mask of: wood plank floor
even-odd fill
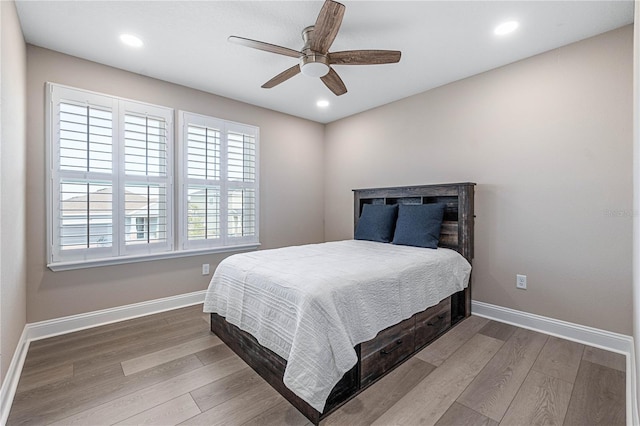
[[[309,425],[308,421],[209,331],[208,318],[197,305],[33,342],[30,346],[7,425],[179,425]],[[625,356],[478,317],[472,316],[391,373],[340,408],[320,424],[324,425],[552,425],[625,425]]]

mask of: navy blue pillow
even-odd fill
[[[393,237],[396,221],[398,209],[397,205],[381,205],[364,204],[356,229],[354,237],[357,240],[365,240],[389,243]]]
[[[445,204],[439,203],[434,204],[412,205],[400,205],[393,241],[394,244],[430,248],[437,248],[439,240],[441,226],[443,219]]]

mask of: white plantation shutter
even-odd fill
[[[121,250],[127,254],[148,253],[171,250],[173,245],[171,227],[172,220],[171,183],[171,131],[172,111],[166,108],[123,101],[122,125],[124,150],[123,163],[124,198],[123,202],[124,220],[124,238],[121,244]]]
[[[237,238],[240,237],[251,237],[255,235],[256,229],[255,223],[256,221],[256,194],[254,189],[245,188],[243,189],[229,189],[228,196],[228,236]]]
[[[221,141],[222,127],[214,123],[207,123],[211,126],[193,124],[189,123],[186,128],[186,169],[187,179],[186,232],[185,239],[192,241],[206,241],[202,243],[195,243],[201,245],[209,245],[213,241],[221,241],[220,205],[221,151]]]
[[[230,247],[258,243],[258,181],[257,177],[258,151],[258,129],[253,126],[243,125],[201,115],[180,111],[181,125],[180,143],[182,188],[181,195],[180,221],[182,225],[180,242],[183,249],[194,249],[212,247]]]
[[[199,240],[217,240],[221,238],[220,227],[220,191],[218,186],[208,186],[189,185],[187,195],[188,199],[187,212],[187,238],[192,241]]]
[[[221,129],[214,128],[189,124],[187,128],[187,144],[188,178],[201,179],[220,180],[221,133]]]
[[[227,136],[228,156],[227,155],[228,171],[228,237],[236,239],[250,239],[256,235],[257,206],[256,179],[256,152],[257,148],[256,135],[249,126],[241,126],[234,123],[229,125]]]
[[[89,249],[101,247],[111,247],[113,240],[113,187],[111,182],[61,180],[59,189],[60,193],[60,214],[56,225],[59,236],[58,250],[69,251],[81,249]]]
[[[112,178],[113,158],[112,133],[112,113],[106,106],[98,107],[86,104],[82,105],[68,102],[59,102],[57,133],[59,137],[58,155],[60,208],[55,232],[59,237],[58,251],[70,251],[101,247],[111,247],[113,239],[112,192],[113,182]]]
[[[112,156],[113,152],[112,145],[112,137],[113,123],[111,110],[88,105],[82,105],[60,101],[59,108],[59,164],[60,170],[70,171],[112,173]]]
[[[49,110],[47,131],[51,142],[47,147],[50,180],[47,198],[50,214],[47,218],[48,228],[48,250],[50,262],[94,259],[117,255],[117,231],[118,217],[114,213],[114,191],[117,186],[116,168],[117,144],[113,141],[117,134],[117,103],[114,99],[58,86],[49,85],[50,102],[46,105]]]
[[[256,158],[256,143],[254,135],[229,131],[227,135],[228,145],[228,177],[229,181],[238,182],[255,182]]]
[[[47,193],[48,252],[50,264],[127,256],[136,253],[150,253],[172,249],[171,214],[172,205],[171,194],[172,110],[48,83],[47,128],[48,141],[47,154],[49,166],[50,189]]]

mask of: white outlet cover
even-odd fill
[[[526,289],[527,287],[527,279],[526,275],[522,275],[518,274],[516,276],[516,287],[519,289]]]

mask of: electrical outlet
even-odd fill
[[[526,290],[527,288],[527,279],[526,275],[522,275],[518,274],[516,276],[516,286],[518,289],[522,289]]]
[[[202,264],[202,275],[209,275],[210,267],[210,265],[208,264]]]

